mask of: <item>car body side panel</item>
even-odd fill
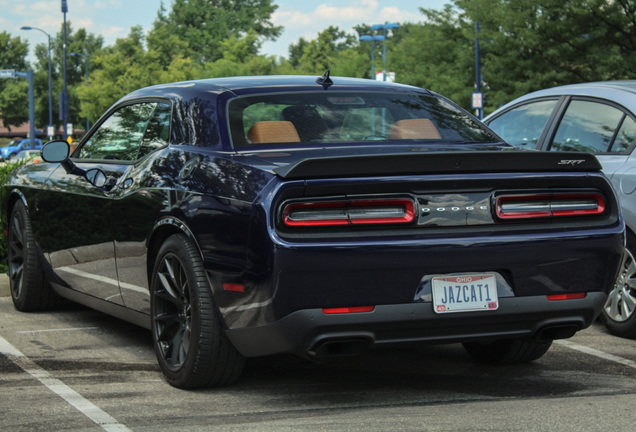
[[[131,168],[115,194],[114,215],[118,274],[124,300],[127,307],[149,314],[149,287],[148,274],[154,264],[153,257],[158,245],[153,243],[154,230],[166,229],[160,222],[165,218],[174,218],[180,221],[192,236],[203,256],[208,271],[230,275],[241,275],[245,267],[247,241],[252,202],[256,197],[258,192],[273,176],[229,159],[208,157],[204,154],[181,150],[182,146],[162,150],[152,157]]]
[[[47,193],[39,203],[39,207],[46,209],[48,224],[51,230],[48,247],[45,251],[49,257],[51,265],[59,279],[72,289],[117,304],[122,304],[116,269],[114,244],[112,240],[113,224],[113,199],[111,194],[90,184],[83,178],[67,174],[61,166],[52,173],[46,183]],[[129,165],[110,164],[82,163],[78,165],[83,169],[98,168],[103,169],[112,179],[119,179],[128,169]],[[73,215],[73,224],[67,223],[69,214]]]

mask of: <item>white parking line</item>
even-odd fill
[[[576,344],[570,341],[566,340],[556,340],[555,343],[583,353],[595,356],[600,358],[618,363],[636,369],[636,362],[634,361],[617,356],[592,348],[585,346]]]
[[[103,429],[110,432],[131,432],[127,427],[117,422],[117,420],[102,410],[58,379],[54,378],[45,370],[41,368],[25,355],[3,338],[0,335],[0,353],[4,355],[15,364],[63,399]]]

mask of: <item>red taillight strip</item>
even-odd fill
[[[394,199],[369,199],[359,200],[292,203],[285,206],[283,213],[283,223],[288,226],[293,227],[352,225],[387,224],[402,224],[412,222],[415,218],[415,205],[412,199],[404,198],[396,198]]]
[[[355,307],[345,307],[327,308],[323,308],[323,313],[328,314],[340,314],[355,313],[372,312],[376,306],[357,306]]]
[[[605,202],[601,194],[595,193],[555,193],[553,194],[500,195],[496,199],[496,214],[501,219],[541,218],[550,217],[572,216],[587,215],[596,215],[604,213],[605,209]]]
[[[581,299],[586,297],[586,293],[570,293],[566,294],[563,294],[547,295],[547,299],[551,301],[565,300],[580,299]]]

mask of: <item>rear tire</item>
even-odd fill
[[[601,315],[601,319],[610,333],[621,337],[632,338],[636,338],[636,262],[634,256],[636,252],[636,239],[632,233],[628,231],[627,238],[627,244],[617,279],[612,289],[609,294]]]
[[[159,365],[169,383],[177,388],[188,389],[227,385],[232,383],[238,379],[243,369],[245,361],[243,357],[232,345],[224,333],[200,255],[195,245],[184,234],[176,234],[168,238],[161,247],[154,267],[151,285],[151,326],[154,346]]]
[[[15,205],[10,216],[7,243],[8,272],[12,299],[16,309],[23,312],[45,310],[60,306],[62,302],[61,297],[54,293],[44,275],[39,255],[39,249],[35,240],[30,219],[26,207],[22,201],[18,201]]]
[[[504,364],[517,364],[529,362],[539,359],[548,351],[552,344],[552,340],[544,341],[537,341],[530,339],[505,339],[487,343],[472,342],[463,344],[464,348],[475,361],[483,363]]]

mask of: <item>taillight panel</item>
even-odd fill
[[[575,216],[591,216],[604,214],[606,207],[605,200],[600,193],[592,192],[567,192],[561,193],[515,194],[500,194],[495,199],[495,209],[497,217],[504,220],[515,219],[527,219]]]
[[[603,216],[608,213],[607,203],[601,191],[587,190],[583,191],[567,190],[517,191],[500,190],[496,191],[474,191],[463,193],[438,193],[379,197],[359,195],[318,198],[294,199],[283,202],[279,210],[278,226],[283,229],[333,228],[341,232],[345,228],[420,227],[436,228],[445,227],[459,227],[500,224],[507,222],[543,221],[552,223],[553,220],[569,220],[573,218]]]
[[[376,198],[371,199],[353,199],[306,202],[295,202],[284,204],[282,214],[282,221],[285,226],[294,227],[338,226],[363,225],[410,224],[415,218],[415,203],[413,199],[407,198]]]

